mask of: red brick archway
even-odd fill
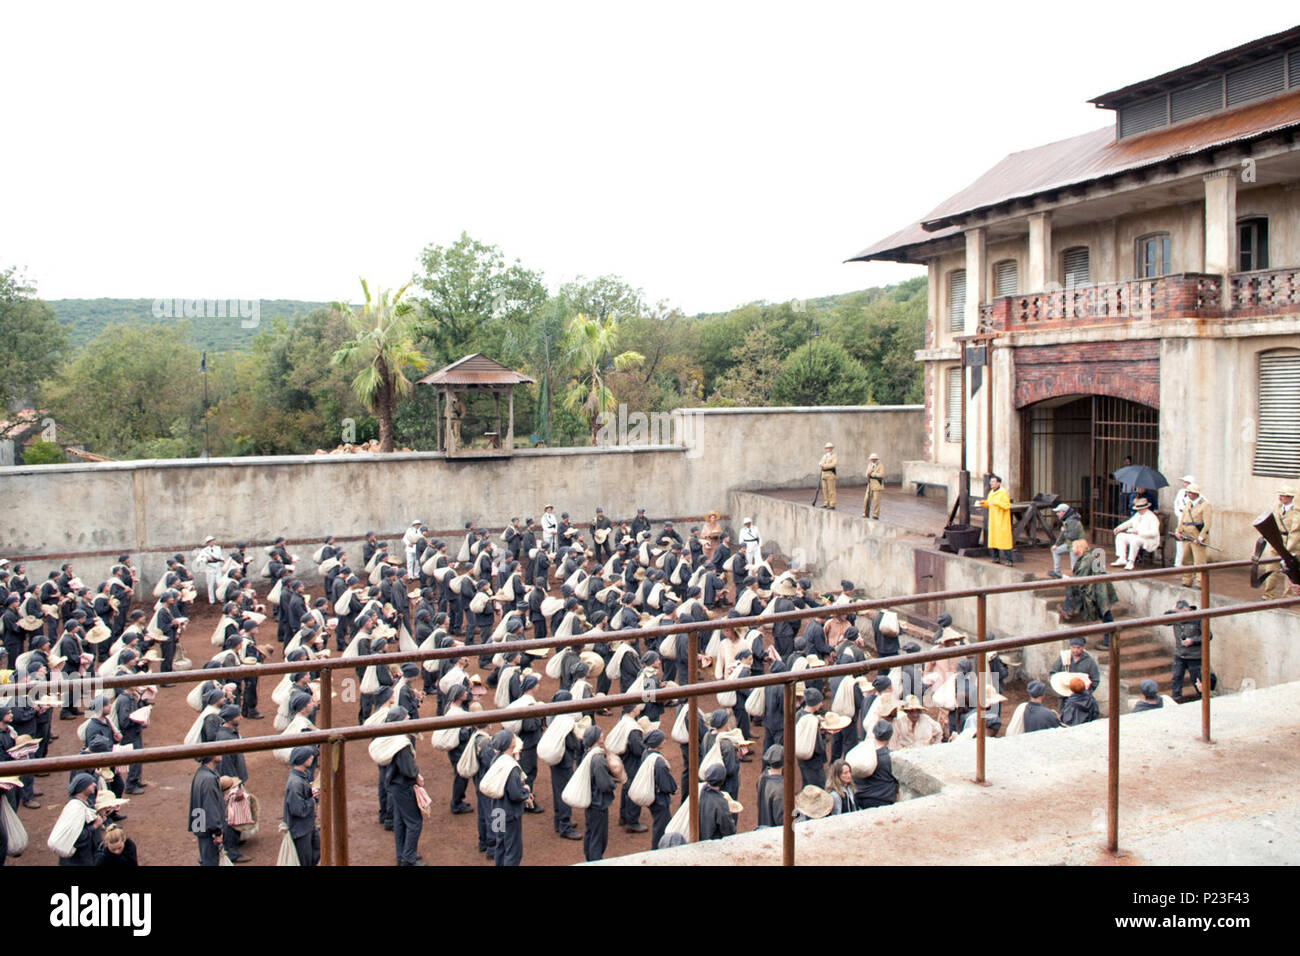
[[[1159,343],[1156,339],[1118,342],[1096,342],[1049,346],[1014,347],[1012,355],[1015,372],[1015,408],[1021,409],[1042,401],[1072,395],[1103,395],[1129,400],[1158,409],[1160,388]]]

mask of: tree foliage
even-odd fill
[[[773,383],[770,397],[775,404],[796,406],[855,405],[868,403],[870,385],[865,368],[838,342],[815,339],[797,349],[786,358]]]
[[[66,332],[56,321],[53,311],[35,295],[36,287],[13,267],[0,270],[0,361],[0,401],[6,409],[13,404],[32,397],[40,383],[55,374],[66,345]]]

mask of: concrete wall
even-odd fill
[[[313,542],[332,532],[346,542],[359,540],[368,529],[391,536],[418,519],[439,530],[461,528],[467,519],[496,528],[511,516],[537,516],[548,502],[585,524],[600,505],[613,517],[631,517],[640,506],[653,518],[697,516],[712,508],[725,509],[727,489],[813,485],[824,442],[837,444],[842,478],[863,473],[871,450],[879,452],[891,477],[901,475],[901,459],[917,457],[921,450],[921,407],[884,407],[685,410],[673,414],[679,445],[661,446],[522,450],[503,460],[447,460],[435,452],[379,456],[305,456],[86,464],[0,469],[0,493],[11,505],[0,525],[0,553],[16,561],[25,555],[76,556],[75,568],[88,584],[102,579],[120,551],[131,552],[150,586],[172,552],[192,550],[209,533],[226,546],[239,539],[265,543],[279,535]],[[38,581],[59,559],[31,562],[29,576]],[[292,549],[304,557],[312,548],[302,544]]]

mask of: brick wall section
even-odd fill
[[[925,362],[923,375],[924,401],[923,429],[924,427],[923,446],[928,460],[932,461],[937,460],[937,449],[934,442],[935,429],[934,424],[934,418],[936,410],[935,393],[935,386],[937,375],[935,362]]]
[[[1015,406],[1021,408],[1043,400],[1068,395],[1102,394],[1127,399],[1158,408],[1160,385],[1159,340],[1131,340],[1122,342],[1099,342],[1054,346],[1019,347],[1012,350],[1015,373]]]

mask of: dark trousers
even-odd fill
[[[241,703],[242,705],[241,712],[243,716],[247,716],[257,711],[258,701],[257,686],[258,682],[258,678],[251,678],[243,681],[243,693]]]
[[[478,791],[477,781],[475,785],[476,795],[476,807],[478,838],[478,847],[481,852],[486,852],[495,859],[495,845],[497,841],[497,836],[492,830],[489,823],[493,801]]]
[[[320,841],[319,830],[314,828],[311,832],[300,837],[294,838],[293,841],[301,866],[317,866],[320,859]]]
[[[463,610],[459,600],[449,600],[448,605],[449,625],[448,632],[452,634],[460,634],[462,627],[462,620]]]
[[[764,729],[764,737],[763,752],[766,753],[767,749],[774,745],[781,745],[783,742],[783,734],[784,730],[783,726],[775,729],[765,726]]]
[[[636,825],[640,819],[641,807],[629,798],[630,785],[636,768],[632,768],[627,771],[628,781],[621,787],[619,815],[620,823],[624,825]]]
[[[689,747],[686,743],[681,745],[682,757],[682,768],[679,793],[683,804],[689,799]],[[702,751],[700,757],[701,761],[705,755]]]
[[[536,743],[531,746],[525,746],[521,751],[518,764],[525,777],[525,781],[530,789],[533,788],[538,771],[538,761]]]
[[[746,739],[750,738],[751,729],[749,713],[745,708],[746,695],[742,692],[737,692],[737,704],[732,708],[737,727]]]
[[[1173,662],[1171,685],[1171,696],[1177,703],[1182,695],[1182,689],[1185,676],[1190,676],[1195,690],[1195,682],[1201,679],[1201,662],[1199,658],[1190,658],[1174,657]]]
[[[468,780],[457,773],[455,769],[455,762],[452,763],[452,791],[450,804],[452,808],[465,803],[465,797],[468,784]]]
[[[208,831],[196,833],[198,845],[199,866],[210,866],[214,867],[219,865],[219,850],[214,838],[216,833]]]
[[[825,769],[825,763],[814,759],[810,761],[798,761],[802,782],[802,786],[806,787],[810,785],[825,789],[826,784]]]
[[[394,822],[394,810],[391,798],[391,793],[384,780],[384,769],[380,768],[377,788],[379,807],[379,823],[386,825]]]
[[[583,836],[584,857],[586,861],[602,860],[608,841],[608,808],[600,808],[588,807],[585,812],[585,828]]]
[[[370,694],[361,694],[360,697],[358,713],[358,723],[364,722],[367,717],[369,717],[373,710],[374,695]]]
[[[656,798],[649,809],[652,820],[651,837],[651,849],[657,849],[671,817],[669,808],[670,794],[656,794]]]
[[[238,849],[241,843],[241,837],[239,832],[227,824],[222,829],[222,850],[228,853],[238,853]]]
[[[499,842],[496,849],[495,862],[496,866],[517,866],[521,864],[523,851],[522,842],[522,818],[517,816],[512,817],[507,814],[504,821],[504,827],[498,838]]]
[[[544,617],[532,617],[531,621],[533,629],[533,639],[544,639],[547,635],[547,629],[546,622]]]
[[[176,639],[170,639],[165,641],[161,642],[160,647],[163,658],[160,667],[160,672],[169,673],[173,670],[173,661],[176,649]]]
[[[394,826],[394,837],[398,864],[412,864],[416,862],[418,850],[418,842],[422,829],[422,819],[414,793],[414,787],[394,786],[389,793],[389,803]]]
[[[554,831],[558,834],[575,831],[571,816],[571,809],[562,799],[562,794],[572,777],[573,772],[572,768],[564,769],[557,765],[551,768],[551,781]]]

